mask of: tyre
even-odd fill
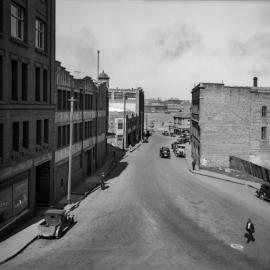
[[[62,228],[60,227],[58,227],[55,234],[56,239],[58,239],[62,237]]]

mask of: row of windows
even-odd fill
[[[20,152],[22,147],[24,149],[29,149],[29,121],[24,121],[20,122],[13,122],[12,125],[12,150],[16,152]],[[43,120],[37,120],[36,123],[35,127],[36,137],[36,145],[42,145],[42,142],[48,144],[49,142],[49,121],[50,120],[47,119]],[[0,124],[0,162],[4,161],[3,160],[4,134],[4,124]],[[43,124],[43,131],[42,128],[42,122]]]
[[[26,13],[24,8],[16,3],[12,2],[11,5],[11,18],[10,16],[11,22],[11,37],[12,37],[21,41],[26,42],[26,35],[27,37],[26,28],[27,24],[26,19]],[[45,30],[46,26],[44,22],[40,18],[36,18],[35,21],[35,47],[42,50],[45,50]]]
[[[89,138],[93,136],[93,123],[92,121],[88,121],[84,123],[84,139],[83,136],[83,123],[75,123],[73,126],[73,143],[76,143],[85,139]],[[58,136],[57,147],[59,148],[68,146],[70,142],[70,125],[61,125],[63,126],[58,126],[57,131],[57,138]]]
[[[10,63],[11,65],[11,99],[14,101],[25,101],[29,100],[29,78],[28,74],[29,66],[27,63],[22,62],[12,59]],[[42,69],[39,67],[35,67],[35,100],[39,102],[49,102],[48,79],[48,69]],[[4,57],[0,56],[0,100],[3,100],[3,58]]]
[[[87,110],[92,110],[93,108],[93,100],[92,95],[88,94],[82,95],[84,94],[75,92],[74,95],[75,102],[74,103],[74,110],[83,110],[83,101],[84,103],[84,109]],[[62,90],[58,90],[58,94],[57,107],[58,110],[62,110],[66,111],[67,109],[69,112],[70,108],[70,101],[71,95],[70,91]]]

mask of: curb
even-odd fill
[[[204,174],[199,172],[193,171],[190,169],[189,170],[190,172],[194,174],[200,175],[212,178],[217,179],[228,182],[234,183],[240,185],[247,186],[249,187],[257,190],[257,188],[249,184],[242,183],[235,181],[227,179],[225,179],[220,177]]]
[[[1,265],[9,261],[14,258],[21,253],[31,244],[36,240],[37,240],[37,236],[36,236],[26,244],[14,254],[7,258],[2,261],[0,261],[0,265]]]

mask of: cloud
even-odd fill
[[[150,31],[149,36],[151,40],[151,48],[156,48],[159,52],[161,57],[169,59],[173,59],[180,58],[185,54],[193,50],[197,50],[198,48],[202,47],[202,37],[199,32],[195,31],[197,30],[184,24],[177,24],[170,27],[161,29],[154,29]]]

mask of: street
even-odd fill
[[[109,188],[105,190],[98,190],[87,197],[74,212],[76,223],[60,240],[37,240],[18,256],[1,267],[1,269],[115,269],[119,270],[138,269],[200,269],[270,269],[270,236],[268,232],[270,221],[270,203],[262,201],[255,197],[255,190],[249,187],[197,175],[190,173],[186,158],[177,158],[171,151],[171,159],[163,159],[159,157],[159,147],[164,146],[170,146],[175,139],[157,134],[152,135],[149,141],[133,152],[127,154],[116,169],[110,174],[107,183]],[[256,241],[246,244],[244,236],[247,218],[253,219],[255,226],[255,237]],[[230,244],[237,244],[242,245],[243,249],[233,249]]]

